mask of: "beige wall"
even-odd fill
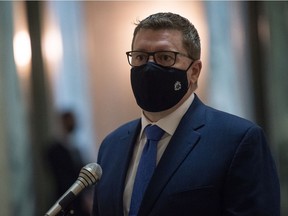
[[[202,58],[204,65],[199,85],[198,94],[205,100],[205,80],[207,68],[207,49],[208,45],[207,30],[204,14],[204,8],[201,2],[159,2],[155,1],[135,2],[112,2],[97,1],[93,2],[87,2],[85,5],[87,25],[87,41],[89,71],[90,83],[92,94],[96,139],[98,147],[102,139],[111,131],[125,122],[140,116],[140,111],[134,99],[130,84],[130,67],[127,62],[125,52],[130,50],[133,30],[135,21],[140,20],[153,13],[167,11],[178,13],[186,17],[195,25],[199,32],[202,43]]]

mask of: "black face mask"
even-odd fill
[[[188,90],[187,70],[182,70],[170,67],[164,67],[151,62],[148,62],[147,64],[137,67],[131,68],[131,83],[134,95],[136,99],[137,103],[143,110],[151,112],[158,112],[166,110],[174,106],[181,100]]]

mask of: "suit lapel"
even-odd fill
[[[141,124],[139,120],[135,122],[137,124],[130,125],[130,126],[127,131],[127,134],[119,138],[119,145],[116,145],[120,147],[121,148],[117,148],[117,155],[121,158],[120,163],[114,165],[118,168],[114,170],[117,172],[115,176],[119,176],[119,178],[115,180],[118,182],[117,191],[115,191],[114,196],[115,196],[115,200],[117,204],[115,213],[117,213],[117,215],[123,215],[123,193],[125,185],[126,175],[128,170],[131,157],[132,157],[134,145],[136,141],[136,139],[141,127]]]
[[[165,187],[172,175],[176,172],[178,168],[188,155],[193,149],[198,142],[200,138],[200,133],[196,130],[204,125],[205,117],[205,109],[200,101],[196,96],[192,104],[180,122],[178,127],[170,141],[157,167],[145,194],[143,200],[142,204],[139,211],[139,215],[148,215],[161,192]]]

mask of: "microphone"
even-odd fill
[[[65,210],[68,206],[77,196],[83,189],[89,186],[91,186],[97,183],[100,179],[102,175],[102,168],[96,163],[90,163],[83,167],[80,172],[79,176],[75,182],[49,210],[45,215],[46,216],[56,216],[60,211]]]

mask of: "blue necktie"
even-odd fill
[[[138,212],[144,193],[149,182],[153,174],[154,170],[156,166],[157,152],[157,144],[159,140],[160,140],[164,133],[162,129],[155,125],[151,126],[152,125],[145,127],[145,133],[147,137],[147,141],[144,147],[139,163],[136,175],[131,198],[131,202],[130,207],[129,216],[136,216]]]

